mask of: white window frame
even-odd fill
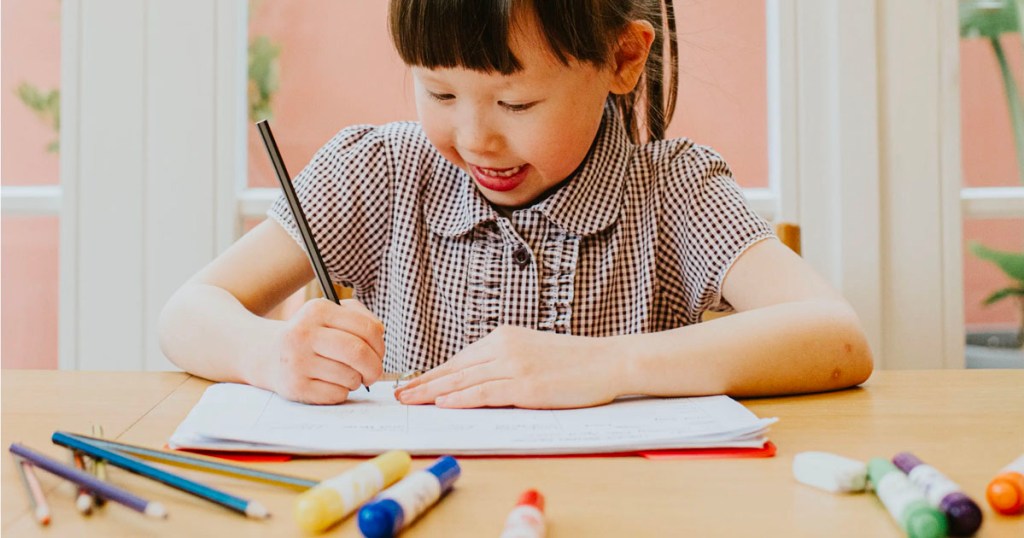
[[[1024,216],[1024,188],[960,189],[957,1],[953,0],[766,0],[768,17],[770,187],[746,191],[752,205],[767,218],[801,224],[805,257],[849,298],[863,320],[880,366],[893,368],[960,367],[963,363],[963,318],[960,237],[961,213],[973,219]],[[3,214],[59,215],[61,222],[59,366],[64,369],[154,370],[172,367],[159,351],[156,334],[158,309],[182,281],[234,241],[243,218],[262,216],[277,190],[246,188],[245,154],[248,124],[245,111],[247,7],[245,0],[152,0],[148,2],[64,0],[62,7],[62,138],[61,187],[3,187]]]

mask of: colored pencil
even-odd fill
[[[329,274],[293,186],[269,124],[268,120],[261,120],[256,124],[273,167],[301,236],[305,243],[308,255],[325,298],[336,304],[340,303]],[[369,392],[369,388],[364,382],[363,387]]]
[[[91,515],[93,504],[93,496],[89,490],[79,485],[76,501],[76,508],[84,515]],[[72,451],[72,462],[76,468],[84,472],[89,472],[86,466],[84,457],[79,451]]]
[[[75,468],[61,463],[56,460],[35,451],[18,443],[13,443],[8,450],[36,466],[79,485],[83,485],[87,488],[105,497],[151,517],[166,517],[167,513],[163,506],[158,502],[149,501],[106,482],[101,482],[91,475]]]
[[[129,454],[145,460],[208,472],[213,472],[245,479],[289,487],[297,490],[304,491],[317,485],[318,481],[287,475],[273,473],[250,467],[232,464],[213,458],[191,454],[186,454],[170,451],[145,447],[82,435],[64,432],[68,435],[86,441],[103,448]]]
[[[107,481],[105,461],[96,459],[93,462],[91,469],[96,478],[102,481]],[[92,424],[92,433],[95,438],[103,438],[104,435],[102,426],[97,424]],[[94,503],[97,507],[101,506],[105,503],[105,499],[102,496],[93,494]]]
[[[103,448],[89,441],[58,431],[53,434],[51,438],[54,443],[74,450],[78,450],[94,458],[106,460],[108,464],[156,481],[237,512],[251,518],[265,518],[269,516],[267,509],[257,501],[252,501],[238,497],[152,466],[132,456]]]
[[[17,456],[12,454],[14,461],[27,492],[34,517],[39,524],[44,526],[49,524],[51,520],[50,510],[41,486],[34,472],[34,468],[31,463]]]

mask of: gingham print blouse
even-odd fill
[[[714,151],[683,138],[632,145],[616,113],[608,106],[590,153],[576,173],[540,202],[503,217],[481,196],[468,174],[443,158],[431,145],[417,122],[399,122],[378,126],[359,125],[344,129],[323,146],[295,180],[297,194],[333,281],[354,288],[354,295],[385,323],[385,371],[428,370],[504,323],[566,334],[601,336],[662,331],[698,322],[703,311],[730,309],[721,295],[721,282],[732,263],[747,247],[774,234],[770,225],[748,207],[724,160]],[[267,212],[305,248],[283,196]]]

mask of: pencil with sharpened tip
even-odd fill
[[[257,126],[274,169],[298,228],[303,239],[313,268],[325,297],[335,304],[341,304],[336,293],[319,249],[314,239],[308,223],[291,181],[268,121],[263,120],[258,122]],[[364,383],[365,388],[368,393],[371,389]]]
[[[51,520],[50,510],[40,484],[34,472],[34,468],[31,463],[12,453],[13,458],[18,471],[27,493],[30,503],[34,518],[39,524],[45,526],[49,524]]]
[[[69,436],[86,441],[106,449],[128,454],[145,460],[208,472],[212,472],[244,479],[267,483],[304,491],[319,484],[315,480],[269,472],[250,467],[228,463],[215,458],[145,447],[72,433],[62,432]]]
[[[13,443],[8,450],[38,467],[72,482],[84,486],[108,499],[121,504],[148,516],[162,518],[167,516],[167,512],[161,503],[147,500],[106,482],[101,482],[91,475],[44,455],[18,443]]]
[[[75,504],[77,509],[84,515],[91,515],[93,506],[93,496],[89,490],[81,486],[79,486]],[[72,451],[71,458],[73,463],[76,468],[84,472],[89,472],[83,455],[77,451]]]
[[[248,517],[260,519],[269,517],[269,512],[261,503],[241,498],[149,465],[131,456],[103,448],[82,439],[71,436],[63,432],[55,432],[51,438],[54,443],[74,450],[78,450],[94,458],[103,459],[109,464],[161,483],[229,509]]]
[[[93,464],[91,469],[93,473],[100,481],[107,481],[106,472],[106,465],[104,461],[99,459],[93,460]],[[104,435],[102,426],[98,424],[92,424],[92,433],[94,437],[102,439]],[[105,503],[105,499],[101,496],[93,494],[93,498],[95,506],[100,507]]]

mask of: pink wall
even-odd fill
[[[304,0],[300,2],[256,1],[250,31],[282,44],[280,89],[274,99],[274,129],[291,172],[296,174],[316,149],[342,126],[415,118],[408,73],[391,48],[386,29],[384,1]],[[749,187],[767,186],[766,104],[764,3],[745,0],[692,0],[677,4],[680,47],[680,98],[669,136],[687,136],[717,149],[726,157],[740,183]],[[22,80],[46,89],[59,85],[59,1],[5,0],[0,4],[0,66],[0,105],[2,109],[2,171],[3,185],[57,184],[58,158],[42,150],[54,134],[18,101],[13,91]],[[2,367],[54,367],[57,361],[57,219],[5,217],[2,222]],[[1005,102],[991,52],[980,40],[962,43],[963,159],[967,185],[1015,184],[1015,165]],[[966,322],[1015,324],[1019,314],[1010,303],[981,309],[979,300],[1005,282],[999,271],[966,255],[964,260]],[[964,240],[980,239],[997,248],[1020,249],[1024,244],[1024,225],[1018,220],[965,222]],[[275,186],[263,149],[252,135],[250,142],[250,185]],[[1018,73],[1024,72],[1019,38],[1004,43]]]
[[[59,180],[59,162],[56,154],[46,152],[44,147],[57,137],[50,127],[38,119],[17,97],[16,88],[27,80],[44,91],[59,87],[60,30],[59,23],[60,3],[52,0],[4,0],[0,5],[0,107],[0,136],[3,142],[0,151],[0,175],[3,185],[57,184]],[[58,222],[56,217],[3,217],[0,234],[0,295],[2,299],[0,306],[0,365],[4,368],[55,368],[57,364],[58,290]]]
[[[282,152],[293,174],[341,127],[356,123],[374,123],[417,118],[411,95],[412,83],[407,70],[393,49],[387,31],[386,2],[343,3],[332,0],[306,0],[300,4],[277,2],[260,2],[251,13],[250,35],[266,35],[276,43],[286,43],[280,56],[281,76],[280,91],[274,98],[274,130]],[[680,50],[680,96],[669,136],[688,136],[725,154],[741,184],[752,187],[768,186],[764,5],[743,0],[688,1],[678,15]],[[275,187],[276,183],[254,129],[250,133],[250,185]]]

